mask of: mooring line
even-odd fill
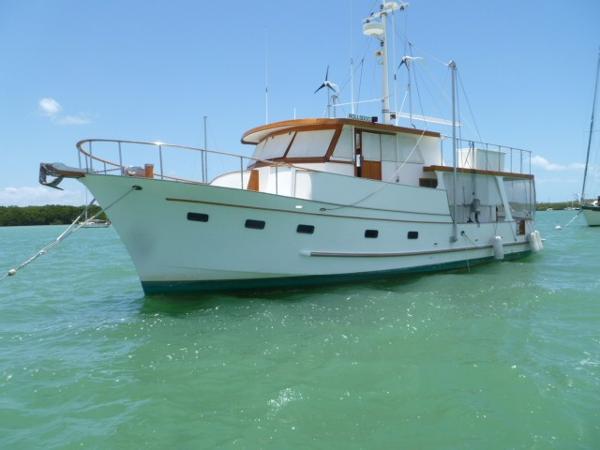
[[[82,227],[85,222],[78,223],[85,212],[82,212],[56,239],[45,246],[29,258],[16,267],[11,269],[0,278],[0,282],[9,277],[16,275],[17,272],[48,252],[50,250]],[[106,207],[101,209],[94,215],[87,220],[92,221],[98,217],[101,214],[107,211],[133,191],[137,190],[141,190],[141,186],[134,185],[126,192]],[[93,199],[86,208],[92,205],[96,201]]]

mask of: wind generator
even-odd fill
[[[339,89],[336,83],[333,82],[328,79],[329,67],[328,64],[326,71],[324,82],[314,91],[314,95],[315,94],[325,87],[327,94],[327,117],[330,118],[331,116],[332,100],[333,98],[334,117],[335,115],[335,104],[338,98]],[[333,96],[331,95],[333,91]]]

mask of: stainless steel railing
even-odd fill
[[[464,167],[523,174],[532,174],[532,152],[528,150],[502,145],[473,140],[457,138],[457,151],[466,149],[466,153],[472,152],[471,157],[477,167],[468,167],[465,161],[460,161],[460,153],[458,156],[458,167]],[[444,135],[441,140],[441,160],[447,163],[452,161],[452,138]],[[483,163],[476,155],[476,150],[486,150],[483,154]]]
[[[145,162],[152,161],[157,163],[157,171],[152,174],[153,178],[191,183],[198,183],[205,184],[210,183],[208,165],[209,155],[228,160],[227,166],[239,172],[239,189],[246,189],[249,176],[247,172],[252,166],[267,165],[275,168],[275,194],[279,192],[279,170],[284,167],[310,172],[316,171],[281,161],[265,160],[253,157],[189,146],[159,142],[107,139],[88,139],[77,142],[79,167],[93,173],[106,174],[117,173],[121,175],[126,175],[130,169],[139,167],[139,165],[129,165],[125,163],[125,154],[132,146],[152,148],[155,152],[153,159],[146,157]],[[200,179],[169,175],[166,170],[166,157],[173,150],[182,150],[197,152],[201,155],[194,170],[190,170],[194,174],[201,174]],[[112,159],[105,153],[111,153],[116,156],[117,160]],[[219,172],[218,176],[227,175]]]

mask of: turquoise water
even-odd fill
[[[0,448],[262,448],[553,449],[600,449],[600,229],[585,228],[579,220],[559,232],[554,224],[565,224],[573,215],[568,212],[539,213],[538,226],[546,240],[544,252],[519,261],[485,265],[467,272],[437,274],[344,286],[256,294],[145,298],[127,253],[112,229],[82,230],[52,252],[0,284]],[[59,234],[63,227],[0,228],[0,270],[13,267]]]

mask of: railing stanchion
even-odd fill
[[[519,173],[523,173],[523,152],[522,150],[518,150],[520,151],[520,169]]]
[[[240,187],[243,191],[244,187],[244,178],[243,173],[244,175],[243,162],[243,157],[240,157],[240,171],[241,183],[241,187]]]
[[[103,162],[104,170],[104,175],[108,174],[107,173],[107,169],[106,162]]]
[[[80,170],[82,167],[81,156],[81,152],[78,148],[77,150],[78,156],[78,163]]]
[[[160,173],[160,177],[162,181],[164,179],[163,166],[162,146],[163,145],[159,145],[159,155]]]
[[[122,153],[121,142],[118,142],[119,161],[119,165],[122,171],[123,166],[122,157]]]
[[[89,149],[90,163],[90,171],[94,172],[93,171],[93,158],[92,147],[92,143],[90,140],[89,145]]]
[[[278,165],[275,165],[275,172],[276,190],[276,195],[278,195]]]

